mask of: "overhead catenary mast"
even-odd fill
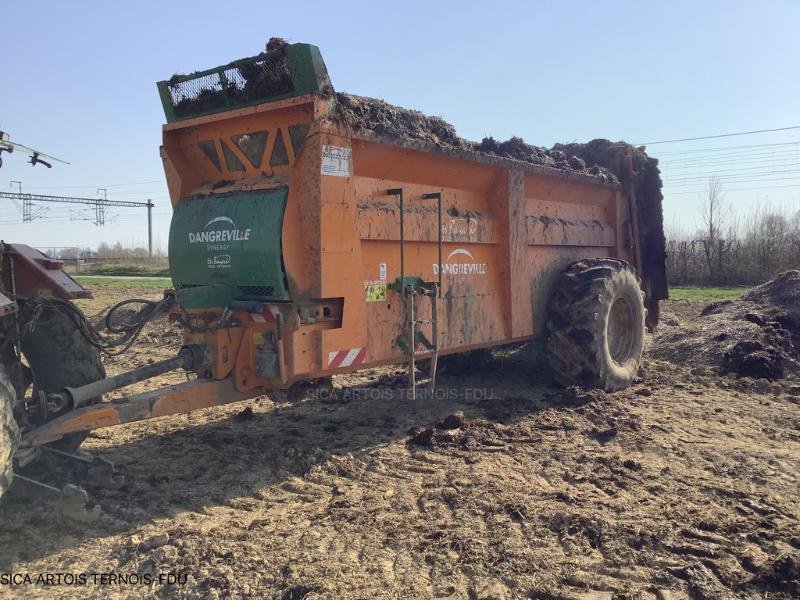
[[[146,207],[148,212],[148,255],[152,257],[152,211],[154,204],[149,198],[145,202],[137,201],[125,201],[109,200],[105,198],[92,198],[34,194],[18,192],[0,192],[0,198],[22,201],[23,206],[31,206],[35,202],[87,205],[94,208],[94,217],[92,222],[99,227],[105,224],[105,209],[113,207],[120,208],[133,208]],[[30,222],[39,214],[28,211],[23,211],[23,222]],[[98,189],[105,191],[102,187]]]

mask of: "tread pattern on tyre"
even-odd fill
[[[558,381],[563,384],[602,388],[608,391],[614,391],[630,385],[640,365],[644,334],[645,309],[639,280],[632,266],[624,261],[607,258],[582,260],[569,266],[562,274],[556,286],[551,305],[548,327],[548,350],[550,365]],[[605,320],[612,304],[621,290],[628,295],[633,305],[637,340],[633,358],[623,367],[612,364],[606,341]]]
[[[13,457],[20,439],[20,435],[13,412],[16,394],[5,371],[4,367],[0,364],[0,498],[6,493],[13,479]]]
[[[47,308],[33,328],[22,337],[21,342],[23,354],[27,357],[37,386],[47,391],[56,392],[60,391],[65,387],[77,387],[105,378],[105,371],[98,349],[87,341],[66,313],[56,308]],[[86,433],[74,433],[55,443],[60,448],[69,451],[75,450],[86,437]],[[23,322],[28,312],[23,308]]]

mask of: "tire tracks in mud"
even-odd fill
[[[280,598],[409,596],[572,598],[594,589],[612,592],[618,597],[655,598],[658,590],[671,589],[698,597],[791,598],[792,557],[800,551],[800,515],[798,417],[790,382],[780,386],[692,373],[691,369],[648,359],[643,379],[628,391],[612,394],[557,389],[513,358],[492,374],[441,377],[441,386],[491,388],[496,399],[485,401],[450,398],[413,403],[384,394],[378,401],[356,395],[336,402],[275,403],[265,399],[99,432],[89,439],[86,449],[104,454],[117,463],[129,482],[124,490],[94,492],[105,514],[101,523],[84,527],[54,520],[44,507],[0,506],[6,529],[0,536],[0,565],[5,569],[40,571],[66,569],[185,572],[203,597],[251,595]],[[397,370],[342,376],[335,385],[397,388]],[[430,446],[410,443],[409,429],[432,429]],[[435,426],[457,410],[463,411],[463,425],[449,431]],[[167,586],[151,590],[161,597],[184,597],[189,589]],[[164,534],[169,541],[146,551],[142,542]],[[123,598],[125,590],[96,590]],[[55,597],[65,590],[35,590]],[[84,597],[86,590],[66,590],[67,594]],[[249,408],[252,416],[235,418]]]

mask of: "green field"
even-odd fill
[[[160,288],[167,288],[172,286],[171,278],[162,277],[134,277],[128,278],[81,276],[75,276],[74,279],[82,285],[91,285],[135,287]]]
[[[691,300],[708,302],[712,301],[737,298],[746,292],[749,289],[745,287],[717,287],[671,286],[669,289],[669,295],[671,300]]]
[[[160,266],[162,267],[147,265],[123,264],[100,264],[93,265],[86,271],[86,275],[125,276],[164,277],[169,276],[169,270],[168,266]]]
[[[708,302],[719,300],[737,298],[747,291],[747,287],[706,287],[684,286],[673,286],[668,289],[671,300],[690,300]],[[155,288],[167,288],[172,286],[171,278],[165,277],[114,277],[106,276],[102,277],[79,275],[74,277],[81,285],[94,285]]]

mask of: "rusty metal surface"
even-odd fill
[[[3,244],[2,268],[0,272],[3,287],[7,290],[14,289],[18,297],[35,297],[48,296],[65,299],[88,298],[92,295],[71,277],[63,271],[63,261],[51,259],[38,250],[23,244],[12,243]],[[12,286],[11,277],[15,280]]]
[[[37,446],[57,440],[70,433],[86,431],[168,415],[190,412],[195,410],[242,400],[258,395],[241,393],[235,389],[232,379],[229,378],[221,381],[205,380],[200,379],[134,395],[112,402],[107,402],[91,405],[72,411],[22,435],[20,447]]]
[[[189,348],[183,348],[177,356],[122,373],[112,377],[108,377],[79,387],[65,388],[65,393],[71,398],[72,406],[79,407],[94,399],[112,391],[179,368],[190,369],[195,361],[193,353]]]

